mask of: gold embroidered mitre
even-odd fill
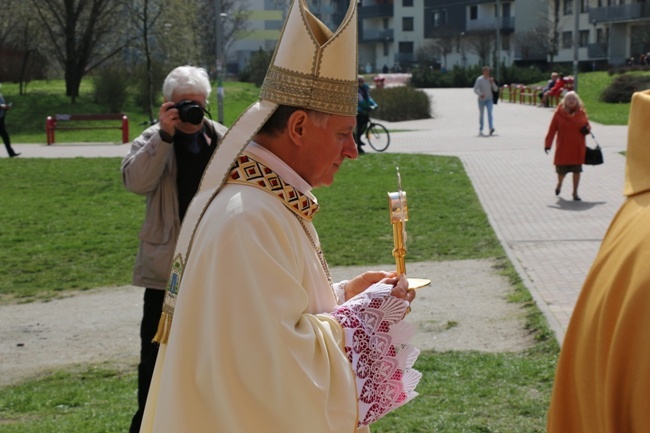
[[[307,108],[332,114],[355,116],[357,111],[357,33],[356,2],[352,0],[347,13],[336,33],[331,31],[308,10],[304,0],[295,0],[292,5],[261,89],[260,98],[279,104]]]

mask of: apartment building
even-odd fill
[[[436,68],[450,68],[455,65],[494,64],[498,59],[502,64],[542,65],[548,62],[572,64],[576,55],[581,68],[585,69],[625,64],[628,59],[650,51],[650,0],[537,0],[360,0],[358,9],[359,29],[359,64],[361,71],[380,72],[386,69],[403,71],[416,64],[424,63]],[[244,68],[251,54],[259,49],[272,50],[279,36],[290,0],[247,0],[251,11],[249,30],[245,37],[235,42],[228,52],[229,70]],[[347,10],[349,0],[308,0],[311,10],[331,28],[335,29]],[[573,38],[576,25],[578,29],[577,48]],[[574,11],[577,7],[577,23]]]
[[[385,66],[403,69],[413,64],[427,62],[433,67],[444,68],[481,63],[493,64],[498,60],[505,64],[542,64],[548,62],[573,63],[576,58],[582,68],[625,64],[628,59],[650,50],[650,7],[645,0],[363,0],[359,8],[360,26],[359,64],[374,70],[380,70]],[[577,27],[577,45],[574,35]]]
[[[248,25],[243,37],[234,41],[227,54],[228,70],[235,72],[241,70],[246,66],[251,55],[260,49],[268,51],[274,50],[290,5],[291,0],[246,0],[248,9],[250,13]],[[342,20],[349,4],[348,0],[307,0],[311,11],[330,28],[335,29]]]

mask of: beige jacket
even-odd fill
[[[135,262],[133,277],[133,284],[137,286],[165,290],[175,247],[180,228],[180,223],[176,182],[177,169],[173,144],[162,141],[159,134],[159,125],[153,125],[132,142],[130,150],[121,163],[122,179],[126,189],[134,193],[146,196],[146,213],[143,225],[139,234],[140,243]],[[215,131],[219,143],[228,129],[222,125],[208,120],[210,127]]]

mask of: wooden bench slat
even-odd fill
[[[128,142],[128,117],[122,113],[93,113],[91,114],[56,114],[52,116],[48,116],[46,120],[46,138],[48,146],[55,142],[55,130],[90,130],[117,129],[122,130],[122,143]],[[85,126],[79,126],[75,123],[71,124],[67,122],[75,122],[77,121],[120,121],[120,126],[93,125]]]
[[[56,114],[53,118],[58,121],[79,121],[102,120],[121,120],[126,115],[118,113],[112,114]]]

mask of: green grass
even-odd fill
[[[0,208],[0,217],[4,223],[0,227],[0,300],[15,298],[26,300],[37,298],[52,298],[62,291],[81,290],[129,282],[137,245],[137,236],[144,214],[144,198],[127,192],[120,182],[120,158],[28,159],[0,159],[0,199],[4,203]]]
[[[558,348],[551,331],[498,243],[458,158],[417,155],[371,154],[344,164],[333,186],[314,191],[323,207],[315,220],[330,266],[392,263],[392,229],[389,222],[387,193],[397,190],[395,168],[399,166],[409,206],[407,263],[424,260],[495,259],[500,272],[508,278],[513,288],[509,299],[522,305],[529,331],[537,337],[535,347],[520,353],[424,352],[415,365],[423,374],[416,400],[373,425],[372,433],[427,432],[449,433],[470,432],[545,432],[545,414],[549,401]],[[98,286],[126,284],[130,281],[138,234],[144,212],[144,199],[126,191],[120,183],[119,158],[91,159],[19,159],[0,159],[0,219],[0,302],[24,301],[50,298]],[[0,433],[74,432],[79,433],[125,432],[136,405],[136,368],[111,365],[83,365],[0,389]],[[26,126],[13,137],[35,137],[39,134]],[[242,107],[249,104],[251,95],[242,96]],[[65,98],[56,98],[61,103],[58,113],[65,108]],[[34,112],[31,117],[41,118],[45,112]],[[10,116],[19,117],[19,107]],[[35,93],[35,82],[28,88]],[[2,87],[6,95],[10,84]],[[22,116],[30,117],[26,108]]]
[[[607,103],[599,101],[602,91],[612,83],[617,75],[610,75],[606,72],[590,72],[578,74],[578,93],[583,101],[589,120],[606,125],[627,125],[629,115],[630,103]],[[531,86],[545,86],[545,82],[531,84]],[[636,74],[641,72],[632,72]],[[646,75],[649,73],[641,73]]]
[[[0,203],[0,218],[5,221],[0,230],[0,300],[17,299],[52,298],[62,292],[129,283],[137,245],[137,237],[144,214],[144,198],[126,191],[121,182],[118,158],[24,159],[0,159]],[[328,261],[331,266],[392,263],[392,229],[389,222],[387,192],[397,190],[396,166],[400,167],[404,187],[408,195],[409,212],[407,261],[440,260],[503,257],[504,253],[492,230],[459,160],[446,157],[414,155],[371,154],[344,164],[333,186],[315,191],[323,207],[315,219]]]
[[[626,125],[628,121],[630,105],[630,103],[622,103],[614,104],[601,102],[599,99],[602,92],[616,78],[604,72],[588,73],[580,74],[578,78],[578,92],[585,105],[585,108],[590,120],[606,125]]]
[[[420,398],[376,423],[372,432],[543,432],[558,349],[552,333],[499,245],[458,158],[416,155],[371,154],[344,164],[333,186],[315,191],[323,207],[315,220],[330,265],[392,263],[392,237],[388,214],[387,192],[396,191],[395,166],[399,166],[409,205],[407,261],[495,258],[500,272],[510,279],[513,289],[510,299],[523,307],[529,331],[535,335],[538,343],[526,352],[493,354],[469,352],[423,353],[415,365],[424,375],[418,390]],[[0,159],[0,202],[0,218],[7,223],[0,230],[0,288],[4,301],[54,297],[64,291],[129,283],[144,206],[143,199],[124,190],[119,179],[119,158],[89,159]],[[0,390],[0,433],[53,431],[84,433],[125,431],[136,404],[136,367],[88,366],[56,372]]]
[[[421,432],[452,433],[468,432],[533,433],[545,431],[545,415],[551,390],[557,357],[551,353],[518,353],[489,354],[472,352],[425,352],[420,355],[415,367],[424,375],[417,389],[420,395],[412,402],[372,425],[372,433],[414,433]],[[134,409],[136,381],[135,367],[129,371],[116,370],[102,366],[82,368],[77,371],[62,372],[2,389],[0,396],[0,433],[31,433],[54,432],[96,433],[122,432],[126,430]]]
[[[42,433],[46,432],[103,433],[128,431],[128,426],[134,410],[136,379],[135,367],[127,372],[112,369],[105,366],[89,366],[76,371],[63,371],[35,380],[28,381],[18,385],[4,388],[0,394],[0,433]]]
[[[6,101],[14,103],[7,115],[6,126],[13,143],[46,143],[45,124],[47,116],[59,114],[105,113],[109,111],[94,102],[93,89],[90,79],[82,81],[76,104],[71,104],[69,99],[65,95],[65,84],[61,79],[50,81],[37,81],[29,82],[25,95],[19,95],[18,84],[7,82],[3,83],[1,91]],[[258,98],[259,90],[253,84],[226,81],[224,85],[224,125],[230,126],[242,111]],[[60,131],[55,132],[56,143],[81,142],[121,142],[122,134],[117,128],[108,130]],[[148,122],[148,116],[129,101],[123,111],[129,117],[129,138],[134,139],[144,127],[141,123]],[[216,88],[210,96],[209,107],[213,119],[217,120]],[[107,126],[120,126],[120,121],[96,122],[96,124]],[[154,117],[158,112],[158,106],[154,106]],[[79,127],[87,123],[78,123]]]

